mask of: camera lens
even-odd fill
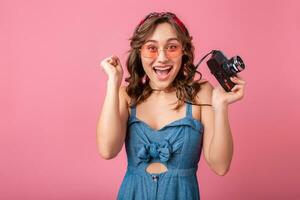
[[[227,70],[225,71],[229,72],[230,75],[234,75],[242,71],[243,69],[244,71],[245,66],[243,61],[239,56],[235,56],[233,57],[228,61],[227,66]]]

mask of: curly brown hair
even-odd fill
[[[180,42],[182,43],[184,53],[182,57],[182,63],[179,71],[176,77],[170,86],[172,88],[176,88],[176,95],[178,99],[177,104],[174,110],[176,110],[182,106],[186,102],[196,105],[195,100],[197,93],[201,89],[201,85],[208,81],[200,82],[202,74],[198,71],[193,63],[194,61],[194,47],[192,43],[192,39],[186,27],[177,17],[174,13],[166,12],[168,13],[150,13],[144,18],[136,28],[130,40],[131,49],[128,51],[129,55],[126,62],[128,73],[131,75],[124,80],[129,83],[125,90],[131,99],[130,106],[134,106],[146,100],[154,90],[149,86],[149,79],[144,70],[142,64],[139,50],[146,40],[154,31],[157,25],[166,22],[170,24],[174,29]],[[195,80],[194,79],[196,72],[200,75],[199,79]]]

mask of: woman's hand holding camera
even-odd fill
[[[244,97],[246,82],[242,77],[238,76],[236,77],[231,77],[231,80],[236,84],[232,89],[230,92],[226,92],[220,85],[215,88],[214,88],[212,96],[212,103],[214,108],[217,109],[223,108],[223,107],[240,100]]]

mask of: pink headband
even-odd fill
[[[137,27],[138,30],[144,22],[150,18],[155,17],[163,17],[165,16],[170,18],[174,20],[175,22],[180,28],[183,32],[187,33],[187,29],[186,28],[180,19],[174,14],[170,12],[163,12],[157,13],[159,12],[155,12],[148,14],[139,24]]]

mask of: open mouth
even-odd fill
[[[158,79],[163,80],[161,79],[165,79],[167,78],[169,74],[172,69],[173,66],[169,66],[167,67],[162,68],[158,67],[153,67],[153,69],[155,72],[158,78]]]

